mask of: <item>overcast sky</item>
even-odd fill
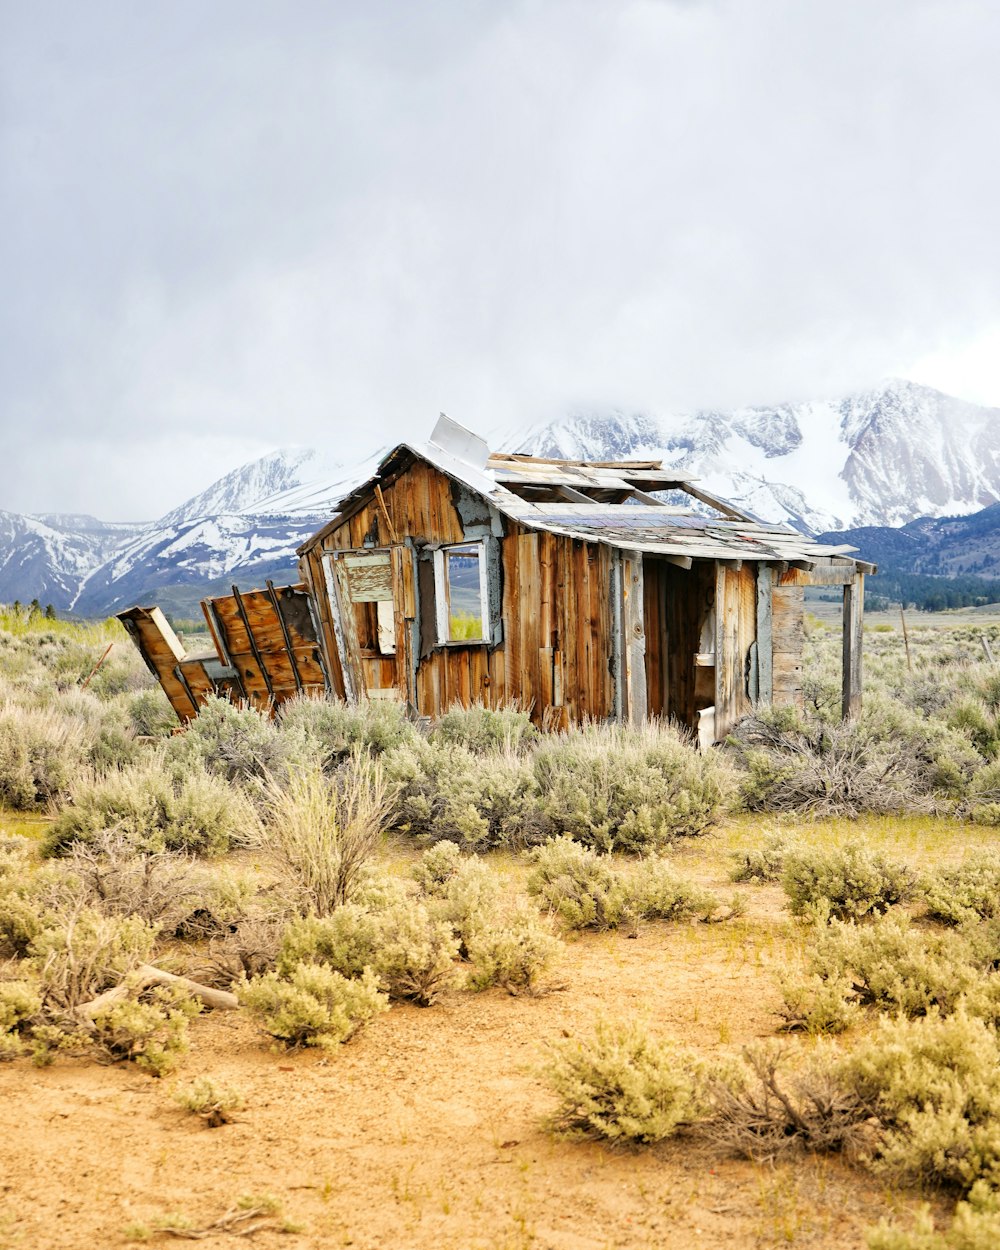
[[[3,472],[0,509],[88,511],[107,518],[154,518],[241,462],[278,446],[310,443],[347,462],[400,436],[425,437],[440,409],[478,430],[550,418],[574,406],[614,404],[663,411],[836,396],[894,373],[1000,406],[1000,5],[993,0],[385,0],[118,0],[0,0],[0,431]]]

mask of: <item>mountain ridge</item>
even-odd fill
[[[657,459],[766,520],[784,522],[810,534],[855,533],[965,517],[1000,501],[1000,409],[981,407],[905,380],[894,379],[841,399],[670,414],[611,408],[576,409],[559,418],[520,430],[512,427],[495,438],[497,449],[570,459]],[[58,608],[97,614],[119,609],[166,586],[195,589],[210,581],[273,570],[277,576],[295,577],[295,549],[327,519],[340,497],[371,473],[382,451],[352,466],[310,447],[287,447],[238,467],[157,520],[146,524],[110,523],[91,517],[50,513],[33,517],[0,511],[0,600],[37,598]],[[934,545],[936,531],[914,531],[899,542]],[[890,541],[873,533],[867,536],[876,546]]]

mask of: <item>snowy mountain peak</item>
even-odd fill
[[[225,514],[273,513],[274,509],[266,503],[309,480],[325,479],[341,470],[342,466],[328,460],[315,448],[291,447],[278,450],[233,470],[200,493],[159,519],[157,527],[166,528],[180,526],[202,517]]]

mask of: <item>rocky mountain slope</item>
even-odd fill
[[[1000,410],[976,406],[913,383],[895,380],[840,400],[671,415],[613,410],[578,411],[539,427],[505,432],[491,441],[500,448],[573,459],[653,458],[661,460],[766,519],[787,522],[808,533],[843,532],[874,561],[890,546],[926,565],[926,571],[965,572],[994,554],[986,536],[971,539],[958,522],[1000,501]],[[37,599],[61,608],[98,615],[156,595],[194,605],[207,582],[278,580],[294,576],[296,547],[327,518],[344,492],[370,473],[381,452],[352,467],[307,447],[278,451],[237,469],[155,522],[142,525],[110,525],[88,517],[0,515],[0,601]]]
[[[811,533],[870,525],[898,527],[921,516],[963,515],[1000,501],[1000,410],[971,404],[910,382],[891,379],[872,390],[838,400],[670,416],[614,411],[577,413],[536,430],[514,433],[506,445],[537,455],[573,458],[655,457],[768,520],[782,520]]]

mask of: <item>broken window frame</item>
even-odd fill
[[[489,646],[493,641],[494,631],[490,608],[488,562],[489,555],[486,543],[480,540],[473,540],[437,548],[434,552],[434,580],[437,645],[446,647],[467,646]],[[448,568],[449,557],[456,554],[475,555],[478,561],[480,622],[480,636],[475,638],[453,638],[451,626],[451,598]]]

